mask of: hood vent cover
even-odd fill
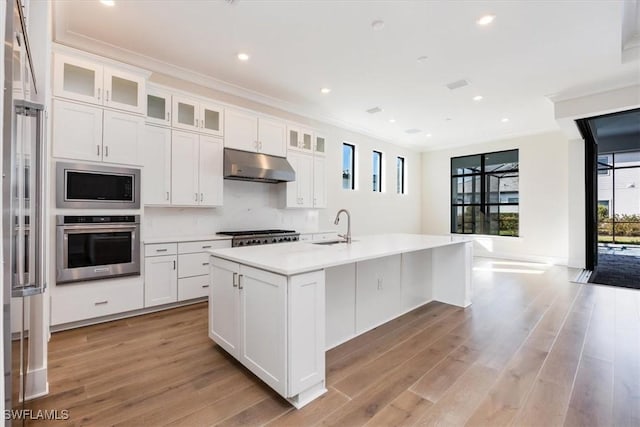
[[[227,179],[271,183],[295,181],[295,172],[285,157],[279,157],[265,154],[242,151],[233,149],[224,148],[224,178]]]

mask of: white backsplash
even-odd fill
[[[310,231],[319,229],[321,211],[309,209],[300,210],[294,209],[284,209],[285,184],[272,184],[224,180],[224,207],[215,208],[146,207],[144,211],[143,226],[143,233],[146,238],[210,235],[222,230],[237,230],[275,228]]]

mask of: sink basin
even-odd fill
[[[326,241],[312,242],[312,244],[319,245],[329,245],[342,244],[346,244],[346,241],[342,240],[329,240],[331,241]],[[356,242],[356,240],[352,240],[352,244],[354,242]]]

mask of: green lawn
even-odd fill
[[[634,236],[616,236],[616,243],[617,243],[640,244],[640,237]],[[614,241],[613,240],[612,236],[605,236],[599,235],[598,238],[598,242],[601,243],[611,243]]]

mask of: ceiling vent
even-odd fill
[[[469,85],[469,82],[463,79],[461,80],[455,81],[448,84],[445,86],[451,90],[459,89],[460,88]]]
[[[420,131],[422,130],[415,128],[411,128],[413,129],[409,129],[405,130],[405,133],[410,134],[414,134],[422,132]]]
[[[379,107],[374,107],[367,110],[365,111],[368,112],[369,114],[373,114],[381,112],[383,110]]]

